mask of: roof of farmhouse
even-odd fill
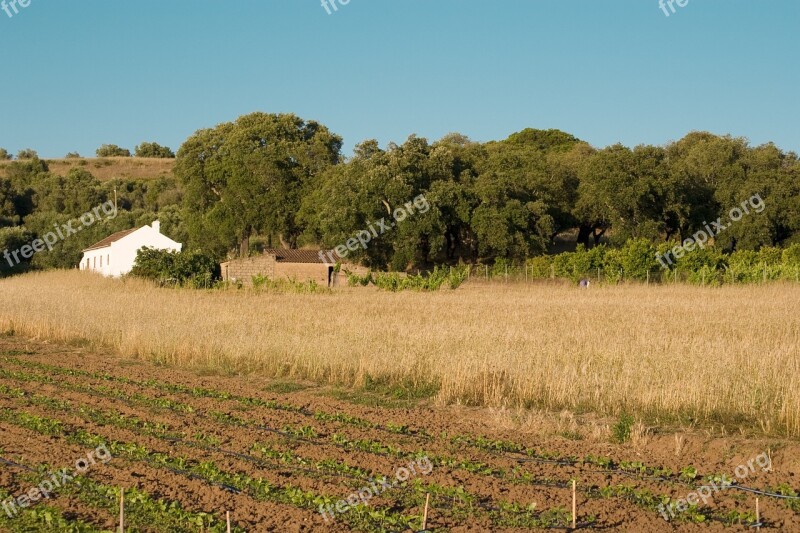
[[[82,251],[85,252],[90,251],[107,247],[113,243],[120,240],[126,236],[136,231],[141,228],[134,228],[130,229],[117,232],[107,237],[85,249]]]

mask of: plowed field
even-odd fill
[[[7,531],[113,531],[119,519],[119,490],[124,487],[126,531],[225,531],[225,512],[230,511],[233,531],[421,531],[425,502],[429,496],[427,528],[432,531],[522,531],[572,527],[572,479],[576,480],[577,527],[621,531],[744,531],[756,524],[755,497],[759,496],[761,530],[800,531],[800,501],[775,497],[800,489],[799,445],[790,440],[716,436],[700,431],[654,429],[640,445],[614,444],[606,438],[588,439],[514,426],[507,412],[423,405],[406,408],[373,407],[336,400],[314,385],[292,386],[236,376],[204,376],[71,346],[9,336],[0,338],[0,489],[6,504],[0,516],[0,529]],[[76,461],[99,449],[108,450],[110,460],[96,462],[27,508],[17,498],[65,467],[76,474]],[[665,520],[659,512],[659,504],[682,499],[723,474],[736,481],[736,487],[714,493],[707,501]],[[772,467],[767,473],[751,459],[768,452]],[[736,467],[749,463],[754,467],[738,478]],[[770,493],[758,495],[746,490],[750,488]]]

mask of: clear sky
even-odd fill
[[[662,144],[699,129],[748,137],[755,145],[772,140],[786,150],[800,151],[799,0],[690,0],[667,17],[654,0],[352,0],[330,16],[317,0],[32,0],[10,18],[0,9],[0,46],[3,95],[0,107],[0,146],[14,152],[29,146],[45,157],[60,157],[72,150],[89,157],[101,143],[114,143],[131,149],[141,141],[156,141],[176,149],[193,132],[253,111],[290,112],[322,122],[345,139],[345,153],[365,138],[401,142],[412,132],[434,140],[454,130],[480,141],[499,139],[526,127],[563,129],[597,146],[647,143]]]

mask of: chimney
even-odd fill
[[[151,225],[151,226],[156,232],[160,233],[160,221],[154,221]]]

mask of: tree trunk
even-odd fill
[[[589,249],[589,239],[592,234],[593,230],[591,226],[584,224],[579,225],[579,233],[577,239],[577,244],[583,244],[585,248]]]
[[[599,243],[600,238],[603,236],[607,229],[603,228],[594,228],[593,233],[594,244],[596,247]],[[599,232],[596,230],[600,230]]]

